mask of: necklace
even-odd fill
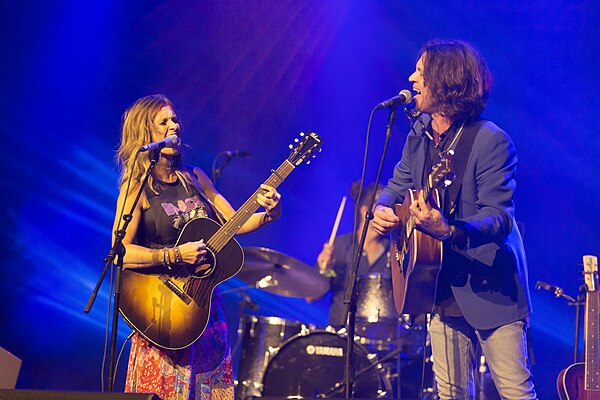
[[[440,158],[443,158],[444,153],[443,148],[439,149],[439,144],[436,144],[434,138],[429,131],[422,118],[422,113],[418,112],[416,113],[412,113],[411,117],[417,120],[421,126],[422,131],[426,134],[431,141],[438,152]],[[463,120],[463,122],[454,136],[449,146],[448,145],[448,150],[451,150],[460,137],[463,131],[464,126],[467,120]],[[414,126],[412,128],[414,131]],[[445,145],[441,147],[446,147]]]
[[[174,168],[175,161],[173,160],[165,160],[167,161],[160,162],[160,161],[155,164],[158,166],[163,167],[167,169],[168,171],[172,171]]]
[[[449,146],[448,145],[448,150],[454,149],[453,148],[454,146],[457,141],[460,137],[461,135],[466,121],[463,121],[461,125],[451,142]],[[441,157],[443,152],[444,151],[440,151],[444,149],[442,148],[443,149],[437,149]]]

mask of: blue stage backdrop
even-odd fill
[[[598,200],[600,196],[600,139],[598,121],[600,10],[595,1],[494,2],[364,1],[213,1],[57,2],[4,1],[0,7],[2,56],[0,88],[3,154],[0,163],[6,175],[1,179],[3,252],[0,282],[1,345],[24,360],[17,387],[25,389],[99,390],[108,298],[108,277],[89,316],[82,312],[102,268],[109,246],[117,189],[117,172],[113,162],[123,111],[138,97],[161,92],[173,100],[184,124],[185,160],[210,172],[212,160],[223,150],[251,151],[252,157],[234,158],[224,170],[217,187],[237,208],[288,155],[287,145],[302,131],[315,130],[323,137],[323,152],[309,165],[300,166],[280,188],[285,206],[283,219],[254,234],[238,237],[243,246],[260,246],[281,251],[311,266],[331,231],[338,205],[353,181],[360,177],[369,111],[375,104],[410,86],[406,78],[412,73],[420,45],[436,36],[469,39],[484,54],[495,76],[495,87],[485,115],[511,134],[519,152],[517,219],[523,223],[535,313],[531,321],[535,379],[541,398],[557,398],[553,384],[558,372],[572,362],[575,309],[564,300],[533,289],[537,279],[560,286],[573,296],[582,282],[582,255],[600,253]],[[259,306],[258,314],[324,325],[327,319],[327,298],[312,304],[251,289],[247,292]],[[381,110],[374,119],[367,164],[367,181],[374,180],[383,142],[387,113]],[[383,175],[386,180],[399,156],[409,123],[401,117],[395,125]],[[237,294],[224,294],[232,346],[240,318]],[[343,216],[340,233],[352,230],[351,202]],[[128,347],[119,367],[117,388],[122,390]],[[119,346],[131,330],[121,321],[119,332]],[[221,285],[228,290],[243,284],[235,278]]]

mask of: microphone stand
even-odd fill
[[[212,181],[216,186],[216,182],[220,179],[222,171],[226,165],[227,166],[230,163],[233,157],[233,155],[226,151],[225,151],[216,156],[212,164]],[[222,163],[217,167],[216,168],[216,163],[219,158],[222,155],[226,156],[225,157]]]
[[[115,278],[114,293],[114,300],[112,317],[111,336],[109,355],[109,360],[107,386],[107,392],[114,392],[115,358],[116,343],[117,335],[119,308],[122,283],[122,279],[123,259],[125,255],[125,248],[122,242],[125,236],[127,228],[132,219],[132,215],[139,200],[142,192],[147,183],[149,177],[160,156],[160,151],[154,151],[154,154],[149,165],[130,210],[128,214],[123,215],[124,222],[122,227],[116,231],[114,243],[107,256],[104,260],[105,264],[104,268],[84,310],[85,313],[89,313],[109,267],[114,263],[115,257],[117,262]]]
[[[574,364],[578,362],[579,348],[580,323],[581,307],[583,305],[585,305],[585,299],[587,291],[587,286],[584,284],[579,287],[579,293],[576,300],[572,299],[568,304],[576,307],[575,323],[574,342],[574,347],[573,362]]]
[[[366,239],[369,224],[374,217],[372,211],[375,200],[376,190],[373,192],[369,202],[357,251],[355,255],[354,261],[349,272],[346,290],[344,297],[344,306],[342,314],[345,318],[347,337],[346,355],[344,376],[345,394],[345,398],[353,398],[354,374],[354,337],[358,295],[356,288],[357,273]],[[396,106],[390,108],[390,111],[383,150],[379,165],[375,182],[379,182],[391,134],[393,124],[396,119]]]
[[[536,289],[543,289],[554,293],[555,297],[558,298],[562,297],[569,301],[568,305],[576,307],[574,335],[573,362],[574,364],[578,362],[579,344],[581,306],[585,304],[585,298],[587,291],[587,286],[584,284],[579,287],[579,293],[576,299],[566,294],[562,288],[554,285],[550,285],[541,281],[536,281]]]

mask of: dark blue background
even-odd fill
[[[1,47],[2,171],[2,266],[0,280],[1,345],[24,360],[17,388],[99,390],[108,293],[106,282],[90,316],[82,311],[98,276],[110,244],[110,229],[115,208],[117,172],[113,163],[122,113],[137,97],[161,92],[173,100],[185,127],[186,161],[209,171],[213,159],[222,150],[239,149],[253,152],[252,158],[235,158],[224,171],[218,188],[237,208],[288,155],[287,145],[301,131],[312,129],[320,133],[324,141],[323,152],[311,165],[299,167],[280,188],[284,201],[284,218],[257,233],[238,238],[243,245],[274,248],[311,265],[329,235],[341,197],[360,176],[368,115],[373,105],[407,87],[419,47],[435,36],[469,39],[485,56],[495,77],[495,87],[486,114],[513,137],[519,154],[517,219],[524,223],[531,289],[537,279],[560,285],[572,296],[581,283],[581,256],[600,253],[598,201],[600,197],[598,94],[600,8],[595,1],[410,2],[390,1],[298,1],[256,2],[240,1],[194,2],[174,0],[166,1],[43,2],[5,1],[0,5]],[[572,362],[574,309],[547,292],[532,291],[534,310],[531,333],[536,361],[534,372],[540,398],[557,398],[553,383],[558,372]],[[247,292],[260,306],[260,313],[320,324],[326,323],[326,300],[311,304],[254,290]],[[374,119],[366,179],[372,182],[382,148],[387,112],[379,112]],[[401,117],[396,124],[383,176],[387,179],[401,149],[408,123]],[[233,341],[239,318],[237,296],[224,294]],[[351,214],[347,206],[340,232],[351,230]],[[122,361],[117,388],[122,388],[125,365]],[[235,278],[222,285],[226,289],[241,285]],[[121,322],[120,343],[130,330]]]

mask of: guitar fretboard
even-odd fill
[[[215,252],[220,252],[223,248],[233,237],[255,212],[260,206],[257,201],[257,194],[266,192],[264,189],[259,188],[254,193],[238,210],[233,217],[224,224],[207,242],[207,246]],[[296,167],[286,159],[269,177],[264,184],[277,188],[293,170]]]
[[[595,391],[600,391],[600,380],[599,351],[599,295],[600,291],[596,290],[586,294],[586,327],[585,356],[585,386],[586,390]]]

